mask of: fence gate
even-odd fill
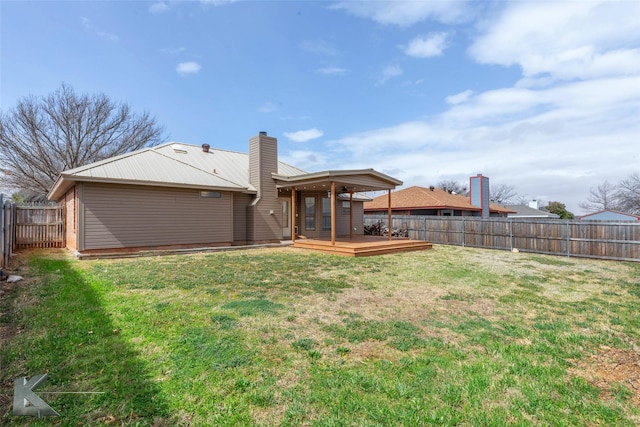
[[[15,205],[14,218],[14,225],[15,229],[13,249],[36,248],[61,248],[65,246],[64,211],[64,205],[58,205],[54,206],[46,205]]]

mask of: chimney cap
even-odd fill
[[[268,135],[267,134],[267,132],[265,131],[261,131],[260,130],[259,135],[264,136]]]

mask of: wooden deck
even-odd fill
[[[296,248],[309,249],[322,252],[355,257],[370,256],[403,252],[431,249],[432,245],[425,241],[415,240],[411,240],[404,238],[395,238],[390,241],[387,237],[371,236],[359,236],[351,239],[347,238],[337,238],[334,246],[329,239],[296,239],[292,246]]]

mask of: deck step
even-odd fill
[[[425,241],[410,240],[406,239],[402,240],[366,241],[336,241],[335,245],[331,245],[329,241],[306,239],[304,240],[296,240],[293,246],[297,248],[313,250],[322,252],[355,257],[379,255],[431,249],[432,245]]]

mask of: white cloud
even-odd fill
[[[357,0],[355,1],[340,1],[331,6],[331,8],[344,10],[356,16],[371,19],[382,24],[389,24],[403,26],[409,26],[430,19],[446,23],[450,23],[462,21],[467,18],[467,1],[462,0],[452,1],[424,1],[406,0],[384,1]]]
[[[106,32],[99,29],[93,24],[91,20],[85,17],[81,17],[81,22],[83,27],[88,31],[92,33],[102,39],[106,41],[118,41],[119,37],[115,34]]]
[[[564,202],[573,213],[580,213],[578,202],[585,199],[590,188],[607,179],[615,183],[638,169],[640,154],[636,148],[640,125],[637,119],[638,100],[640,96],[640,76],[622,76],[583,82],[570,82],[543,89],[506,88],[478,93],[472,97],[465,91],[458,95],[467,101],[455,104],[440,114],[421,121],[404,122],[394,126],[349,135],[329,143],[334,155],[328,157],[341,159],[342,163],[331,167],[338,168],[372,167],[383,172],[396,169],[395,176],[409,185],[431,185],[445,178],[466,182],[470,176],[479,172],[489,176],[492,182],[514,185],[520,194]]]
[[[181,76],[185,76],[190,74],[194,74],[198,73],[201,69],[202,68],[199,63],[192,61],[180,63],[176,66],[176,70]]]
[[[289,139],[296,142],[306,142],[310,140],[319,138],[319,137],[323,136],[323,132],[316,128],[312,128],[312,129],[296,131],[297,132],[285,132],[284,135]]]
[[[331,45],[327,42],[319,39],[320,40],[305,40],[300,43],[300,48],[305,51],[318,54],[329,56],[334,56],[338,54],[338,50]]]
[[[280,157],[282,161],[308,171],[325,169],[328,159],[325,153],[306,150],[293,150]]]
[[[469,47],[469,53],[480,63],[521,66],[525,78],[552,76],[551,81],[558,79],[563,80],[593,78],[613,75],[637,73],[640,69],[640,51],[632,46],[640,41],[640,2],[629,1],[615,2],[593,1],[547,2],[508,2],[503,12],[483,29],[482,35]]]
[[[466,102],[474,93],[474,91],[470,90],[466,90],[457,94],[446,97],[445,99],[448,104],[458,104]]]
[[[407,55],[415,57],[428,58],[442,55],[444,50],[447,46],[447,33],[432,33],[425,37],[418,37],[409,42],[408,46],[404,50]]]
[[[560,201],[576,214],[582,214],[577,204],[588,196],[589,188],[608,180],[616,182],[637,171],[640,164],[640,153],[637,148],[640,131],[640,24],[640,2],[591,0],[541,2],[533,1],[499,2],[489,7],[491,15],[477,16],[477,35],[467,53],[478,63],[519,68],[522,78],[510,83],[495,83],[493,88],[479,89],[472,86],[467,90],[446,97],[447,108],[422,120],[400,122],[393,126],[354,133],[326,143],[331,164],[316,165],[321,168],[373,168],[399,178],[407,185],[432,185],[445,178],[468,182],[468,177],[480,172],[490,177],[492,183],[513,184],[521,195],[548,201]],[[412,6],[402,2],[386,2],[340,3],[339,7],[356,15],[370,18],[382,23],[409,25],[423,19],[422,15],[408,16],[422,3],[456,3],[452,2],[416,2]],[[402,69],[390,67],[382,75],[380,83],[401,73]],[[415,52],[421,52],[422,43],[415,43]],[[383,17],[384,9],[395,12]],[[401,5],[405,8],[403,14],[396,10]]]
[[[208,5],[217,6],[236,2],[238,0],[200,0],[201,3],[206,6]]]
[[[385,84],[389,80],[393,78],[397,77],[403,74],[403,71],[401,67],[397,65],[389,65],[384,68],[381,73],[376,83],[379,85]]]
[[[166,11],[170,9],[169,8],[168,4],[162,1],[152,3],[149,7],[149,11],[152,13],[161,13]]]
[[[277,110],[277,106],[275,103],[271,102],[265,102],[265,103],[261,105],[258,109],[259,112],[265,113],[269,113],[273,112]]]
[[[161,53],[173,55],[185,52],[187,48],[183,47],[178,47],[176,48],[162,48],[158,50],[161,52]]]
[[[326,68],[322,68],[318,69],[318,72],[322,74],[329,75],[343,75],[345,74],[347,70],[343,68],[337,67],[324,67]]]

